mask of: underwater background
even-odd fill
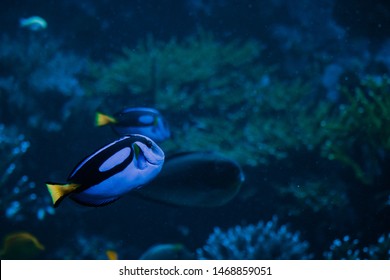
[[[319,1],[247,0],[155,0],[109,1],[105,0],[27,1],[2,0],[0,12],[0,235],[2,239],[1,259],[347,259],[390,259],[390,1],[323,0]],[[116,202],[103,207],[86,207],[67,201],[55,209],[45,182],[64,182],[75,165],[90,154],[119,137],[110,127],[98,127],[94,124],[96,112],[115,113],[129,107],[148,107],[158,109],[169,124],[171,137],[159,144],[166,155],[191,151],[212,151],[238,164],[245,177],[234,196],[224,201],[224,189],[213,200],[216,205],[206,207],[191,199],[201,195],[206,200],[214,185],[209,176],[190,176],[190,184],[198,184],[207,189],[202,195],[185,184],[176,191],[188,195],[188,203],[168,203],[128,193]],[[228,173],[221,173],[218,178],[229,186]],[[26,23],[33,16],[42,21]],[[175,202],[175,190],[168,193]]]

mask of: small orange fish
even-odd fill
[[[43,245],[39,242],[37,238],[31,234],[27,232],[17,232],[7,235],[4,239],[4,244],[3,249],[0,253],[1,259],[35,259],[39,254],[39,253],[45,249]]]

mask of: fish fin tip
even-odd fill
[[[75,184],[66,184],[50,183],[46,183],[46,187],[47,187],[52,199],[53,205],[54,208],[58,207],[59,203],[69,194],[81,185]]]

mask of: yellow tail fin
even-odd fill
[[[65,197],[75,190],[81,185],[77,184],[57,184],[47,183],[46,185],[50,194],[52,198],[54,208],[55,207],[57,207],[64,197]]]
[[[116,119],[110,116],[97,112],[96,115],[95,122],[96,126],[103,126],[109,124],[118,122],[116,120]]]

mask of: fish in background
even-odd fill
[[[25,18],[21,18],[19,22],[20,26],[20,27],[28,29],[32,31],[39,31],[47,28],[47,24],[46,20],[41,17],[37,16],[30,16],[32,17]]]
[[[103,206],[111,203],[117,200],[126,193],[134,189],[139,188],[147,183],[155,177],[160,171],[164,162],[164,153],[158,145],[149,138],[142,135],[128,135],[117,140],[103,147],[80,162],[74,169],[69,176],[66,184],[50,183],[46,184],[52,199],[54,207],[57,207],[62,200],[68,196],[77,203],[88,206]]]
[[[133,194],[139,195],[143,198],[176,206],[203,207],[212,207],[221,206],[227,203],[236,196],[240,189],[245,177],[240,165],[235,161],[214,152],[184,152],[171,155],[166,158],[164,165],[159,175],[145,187],[137,190]]]
[[[194,254],[189,251],[184,245],[180,244],[158,244],[151,247],[145,252],[141,255],[140,260],[191,260],[195,259]]]
[[[158,110],[152,108],[140,107],[135,108],[128,108],[111,116],[98,112],[96,115],[96,125],[99,126],[110,125],[115,132],[122,136],[130,134],[139,134],[144,135],[152,139],[156,142],[160,143],[169,138],[170,136],[170,130],[167,122]]]
[[[108,259],[111,260],[118,260],[118,255],[116,251],[112,250],[106,250],[106,252],[105,252]]]
[[[17,233],[8,234],[4,239],[3,249],[0,253],[0,258],[3,259],[15,260],[18,259],[23,260],[30,259],[34,259],[45,249],[43,245],[39,242],[37,238],[30,233],[26,232],[15,232]]]

